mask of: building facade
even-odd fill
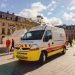
[[[33,21],[34,20],[24,18],[19,16],[14,15],[14,13],[10,14],[9,12],[4,12],[0,11],[0,45],[2,43],[2,39],[7,36],[11,35],[15,30],[18,30],[26,28],[28,31],[31,27],[36,26],[38,26],[40,24]]]
[[[75,25],[60,25],[62,26],[58,26],[56,27],[64,28],[66,35],[67,39],[75,39]]]

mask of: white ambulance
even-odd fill
[[[32,28],[26,33],[25,34],[21,39],[15,46],[14,53],[14,57],[20,60],[31,61],[40,61],[41,63],[45,63],[47,58],[53,55],[60,53],[65,54],[66,50],[66,38],[65,34],[64,29],[58,28],[59,27],[54,27],[43,25],[45,26],[37,26]]]

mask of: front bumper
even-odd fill
[[[15,49],[14,52],[13,56],[14,54],[14,58],[16,58],[20,60],[31,61],[38,61],[40,57],[41,53],[41,50],[37,49],[38,50],[25,50],[27,51],[23,50],[19,50]]]

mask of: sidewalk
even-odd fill
[[[0,56],[9,55],[13,54],[13,52],[10,52],[10,54],[8,53],[4,53],[0,54]]]
[[[0,56],[7,55],[8,55],[8,52],[5,46],[0,44]],[[13,52],[10,52],[11,55]]]
[[[5,47],[5,44],[0,44],[0,48],[3,47]]]

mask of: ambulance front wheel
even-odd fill
[[[47,53],[43,51],[41,54],[39,62],[41,63],[39,64],[45,64],[47,59]]]
[[[20,60],[19,58],[18,62],[21,63],[26,62],[24,60]]]

